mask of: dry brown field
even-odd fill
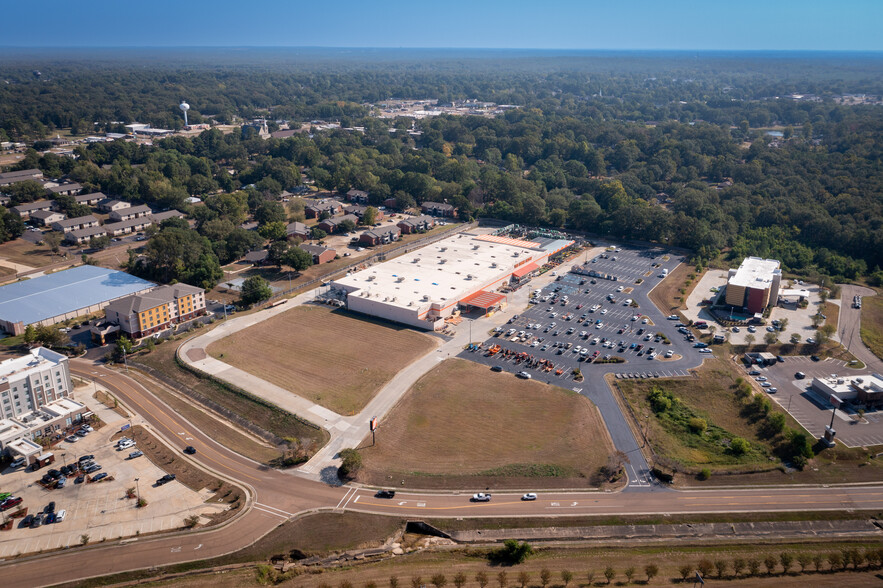
[[[414,488],[477,488],[583,487],[596,485],[596,473],[614,450],[597,408],[591,401],[571,391],[530,380],[517,379],[512,374],[491,372],[486,366],[459,359],[448,359],[422,377],[381,423],[373,447],[369,436],[360,449],[364,464],[358,475],[358,481],[377,485],[402,484]]]
[[[437,341],[434,337],[400,326],[337,310],[316,306],[299,306],[209,345],[208,351],[212,356],[343,415],[356,414],[401,369],[432,349]]]

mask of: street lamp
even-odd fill
[[[136,486],[136,494],[138,503],[140,503],[141,498],[140,497],[140,486],[139,482],[140,478],[135,478]]]

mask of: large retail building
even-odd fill
[[[748,312],[753,314],[760,313],[767,307],[777,303],[781,281],[781,275],[780,262],[776,260],[764,259],[757,257],[746,257],[739,268],[729,270],[726,292],[726,304],[735,307],[743,308]]]
[[[331,287],[345,292],[348,309],[431,331],[443,325],[443,320],[459,308],[489,310],[504,304],[505,295],[494,290],[514,280],[520,280],[538,269],[552,255],[571,245],[573,241],[553,239],[521,240],[501,236],[460,233],[412,252],[352,274],[331,283]]]

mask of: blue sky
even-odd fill
[[[11,0],[0,4],[0,14],[5,21],[0,46],[50,47],[147,46],[264,46],[602,49],[737,50],[836,50],[883,51],[883,0],[445,0],[434,2],[391,0],[253,0],[249,1],[211,0]]]

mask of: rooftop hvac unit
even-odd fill
[[[471,274],[467,274],[467,275],[466,279],[468,280],[472,280],[474,276]]]
[[[412,263],[419,263],[420,259],[419,257],[415,257],[412,261]]]
[[[447,249],[446,245],[445,247],[441,247],[440,250],[441,252],[445,252]]]
[[[497,262],[492,262],[490,267],[492,268],[496,268],[498,266]]]
[[[447,260],[444,258],[443,258],[438,262],[441,264],[445,264]]]
[[[430,297],[429,295],[425,295],[425,293],[422,297],[422,300],[425,301],[429,301]]]
[[[517,251],[513,253],[513,257],[518,257],[520,254],[521,253]]]
[[[399,276],[396,281],[396,282],[400,283],[404,281],[405,281],[406,278],[403,276]]]
[[[473,250],[478,250],[480,247],[480,245],[476,244],[474,245],[473,246]]]
[[[368,281],[372,281],[374,280],[376,276],[374,275],[370,275],[365,279]]]

